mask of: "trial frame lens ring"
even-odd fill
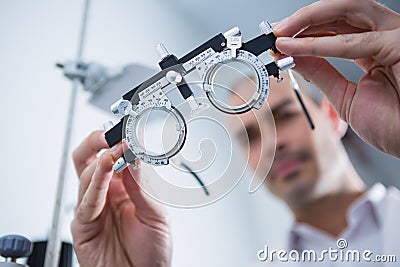
[[[264,82],[261,80],[266,78],[261,76],[269,76],[267,75],[262,75],[261,72],[266,70],[259,70],[260,60],[258,58],[246,51],[241,51],[236,58],[230,58],[225,55],[225,59],[220,62],[215,64],[207,71],[203,85],[207,96],[212,105],[221,111],[230,114],[240,114],[248,111],[258,103],[265,93],[262,87]],[[228,86],[221,86],[222,84],[218,84],[218,76],[223,68],[233,70],[236,68],[230,67],[231,63],[245,67],[247,73],[245,73],[240,70],[236,70],[236,72],[241,74],[243,78],[255,78],[254,86],[256,87],[252,96],[248,99],[241,98],[241,102],[245,103],[236,106],[228,105],[228,99],[222,101],[219,96],[220,92],[216,92],[219,88],[215,87],[222,87],[225,91],[232,90],[233,92],[232,84]],[[251,61],[255,61],[259,64],[255,64]],[[227,52],[231,51],[224,51]]]
[[[130,150],[140,158],[146,162],[151,164],[155,161],[159,161],[168,159],[176,155],[182,149],[186,139],[187,128],[186,123],[182,114],[175,108],[172,105],[170,109],[163,106],[154,106],[145,109],[141,111],[140,115],[135,117],[129,116],[126,123],[126,138],[128,142]],[[171,148],[164,152],[155,153],[147,150],[143,142],[145,140],[141,140],[138,138],[138,134],[142,129],[137,129],[142,123],[143,117],[152,112],[161,112],[165,113],[169,117],[175,120],[176,126],[177,136],[175,144]]]

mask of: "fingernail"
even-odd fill
[[[289,37],[279,37],[278,36],[277,41],[282,42],[292,42],[293,40],[293,38]]]
[[[105,137],[104,133],[101,133],[99,136],[99,140],[103,142],[105,141]]]
[[[273,26],[275,30],[283,28],[286,24],[288,20],[288,18],[286,18],[277,23],[274,23],[274,26]]]

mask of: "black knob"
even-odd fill
[[[28,239],[22,236],[16,235],[8,235],[0,238],[0,255],[3,257],[16,259],[21,257],[25,257],[29,256],[32,251],[33,246],[32,242]]]

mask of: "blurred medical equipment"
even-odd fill
[[[149,77],[155,71],[145,66],[137,64],[133,64],[120,68],[107,68],[97,63],[88,63],[81,60],[85,41],[88,15],[89,9],[89,0],[84,1],[84,7],[80,34],[76,59],[62,63],[57,63],[58,67],[62,68],[65,76],[73,82],[71,95],[64,140],[63,152],[61,160],[58,181],[56,199],[53,214],[53,218],[50,235],[49,239],[46,246],[42,246],[43,250],[46,247],[46,252],[44,263],[44,267],[58,267],[61,248],[60,233],[62,212],[64,204],[64,187],[67,162],[70,157],[70,147],[71,131],[73,125],[77,93],[78,87],[92,94],[90,101],[94,105],[103,109],[108,108],[111,103],[106,99],[115,99],[115,97],[110,97],[111,88],[114,95],[120,87],[121,92],[125,88],[135,85],[135,81],[139,81]]]
[[[0,238],[0,255],[7,260],[4,262],[0,262],[0,267],[29,267],[29,266],[22,264],[16,262],[20,258],[28,257],[32,251],[33,245],[31,241],[24,237],[19,235],[8,235]]]

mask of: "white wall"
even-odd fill
[[[12,233],[22,234],[34,240],[46,239],[49,232],[61,156],[70,90],[71,85],[54,66],[55,62],[75,58],[83,1],[17,0],[2,0],[0,4],[0,83],[0,111],[2,122],[0,137],[3,152],[0,157],[1,182],[0,207],[2,214],[0,222],[0,235]],[[174,251],[173,266],[244,266],[256,259],[256,251],[266,244],[279,243],[289,218],[284,207],[261,189],[254,195],[247,195],[247,182],[242,182],[232,193],[218,203],[197,209],[182,209],[170,208],[173,224]],[[86,45],[84,51],[84,59],[101,62],[109,66],[115,66],[130,62],[140,62],[155,67],[158,57],[154,48],[157,43],[163,42],[179,56],[217,33],[200,27],[189,16],[165,1],[131,1],[127,0],[109,1],[92,1]],[[90,131],[101,128],[102,122],[111,119],[110,114],[98,110],[87,103],[88,94],[80,92],[78,96],[77,112],[71,145],[75,148]],[[69,227],[77,189],[77,179],[70,161],[67,176],[67,188],[63,238],[70,241]],[[259,22],[258,18],[254,23],[256,28]]]

